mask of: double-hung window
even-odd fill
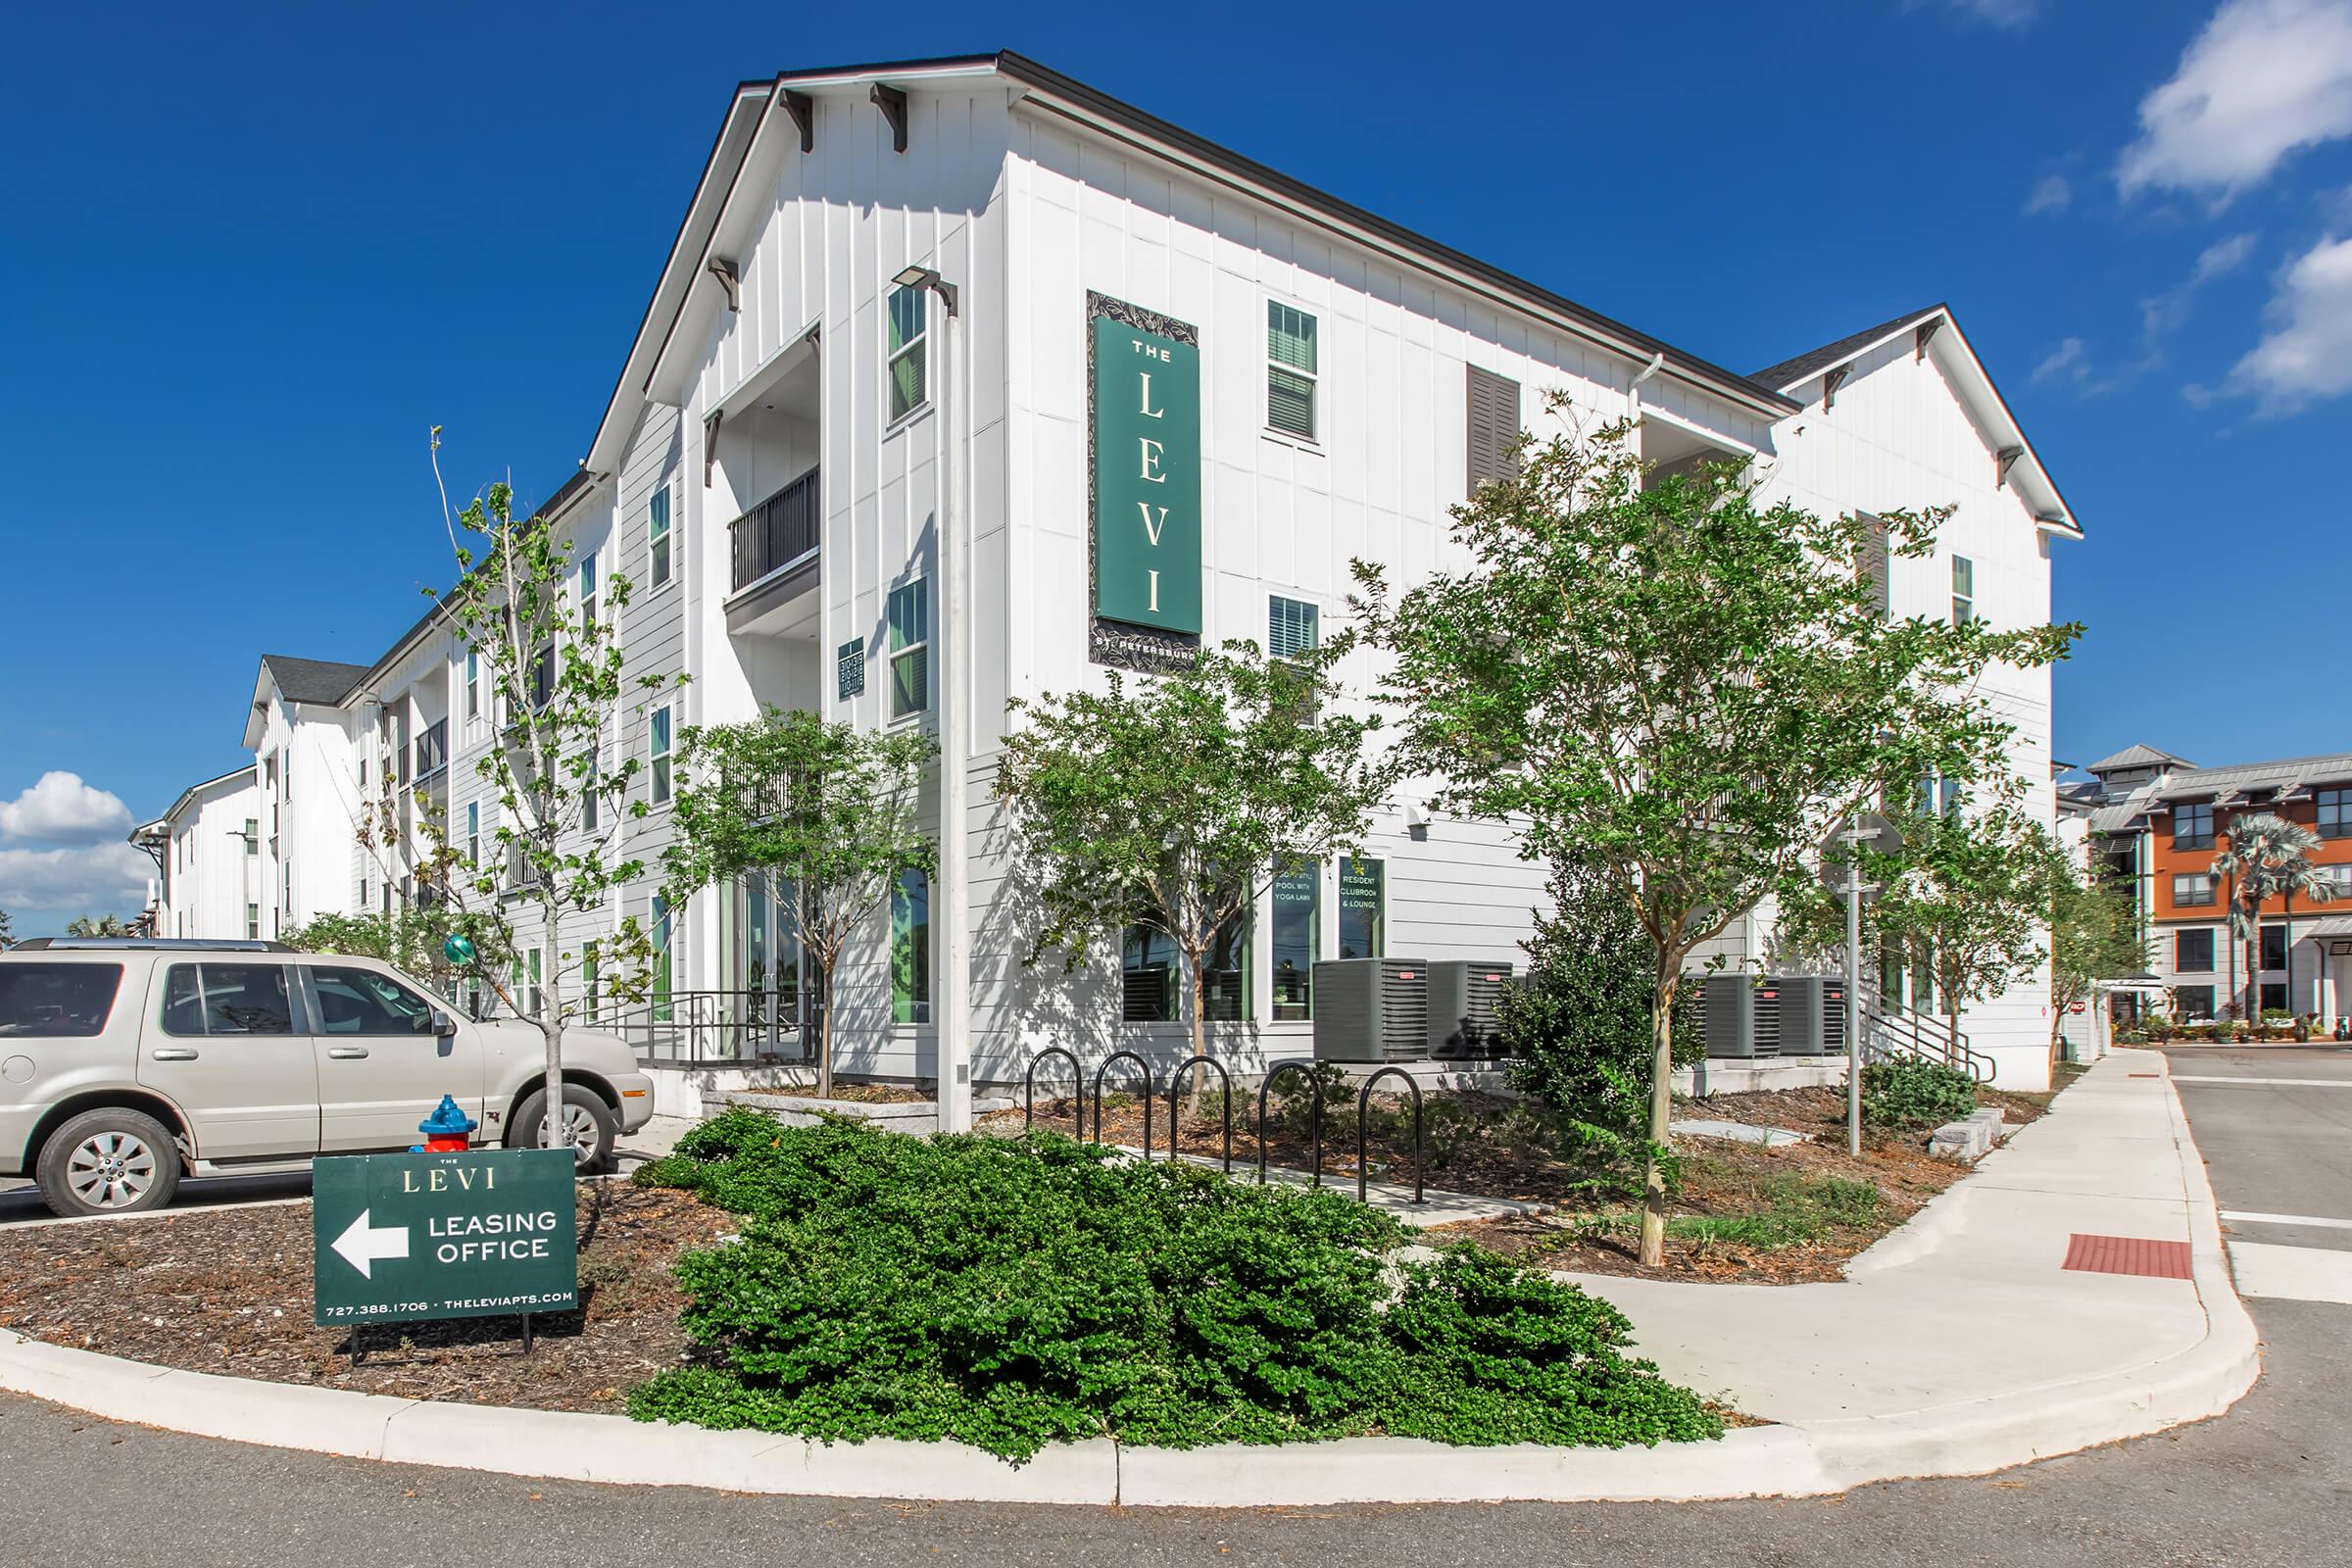
[[[2210,803],[2176,806],[2173,810],[2173,847],[2176,851],[2210,848],[2215,844],[2214,808]]]
[[[480,802],[468,802],[466,810],[466,861],[468,868],[478,868],[480,861]]]
[[[1951,620],[1954,625],[1960,625],[1976,619],[1972,559],[1955,555],[1951,562]]]
[[[891,677],[891,718],[896,719],[917,714],[928,708],[928,669],[927,647],[928,609],[927,579],[917,578],[893,589],[888,600],[887,640]]]
[[[599,830],[601,819],[601,797],[600,786],[601,764],[600,748],[593,743],[585,757],[581,777],[581,823],[583,831],[593,834]]]
[[[665,805],[671,800],[671,729],[672,710],[664,706],[655,710],[651,715],[649,746],[649,768],[651,776],[651,804]]]
[[[2211,973],[2215,965],[2215,932],[2211,927],[2179,931],[2176,935],[2175,968],[2178,973]]]
[[[2176,874],[2173,878],[2173,903],[2178,907],[2212,906],[2216,901],[2215,878],[2209,873]]]
[[[2352,789],[2318,790],[2315,795],[2316,828],[2321,838],[2352,837]]]
[[[597,553],[592,549],[581,555],[578,572],[578,588],[583,631],[596,625],[599,612],[599,585]]]
[[[1319,363],[1316,317],[1278,301],[1268,301],[1267,424],[1271,429],[1309,440],[1317,439]]]
[[[889,419],[894,422],[919,409],[927,400],[927,291],[919,286],[895,287],[888,300],[888,345]]]
[[[670,489],[666,483],[658,488],[649,499],[647,528],[649,547],[649,577],[651,586],[657,588],[668,583],[671,574]]]
[[[480,712],[479,686],[479,660],[477,651],[469,649],[465,657],[465,712],[468,719],[478,718]]]

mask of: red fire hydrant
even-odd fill
[[[466,1152],[470,1146],[470,1135],[479,1124],[466,1115],[451,1096],[445,1095],[430,1116],[417,1128],[425,1137],[425,1144],[412,1147],[411,1152]]]

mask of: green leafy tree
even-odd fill
[[[1992,629],[1982,621],[1888,620],[1864,559],[1874,540],[1865,518],[1818,519],[1786,503],[1764,505],[1754,476],[1722,465],[1674,473],[1644,470],[1622,424],[1526,449],[1519,470],[1454,510],[1453,539],[1472,564],[1397,595],[1378,565],[1357,562],[1358,607],[1370,638],[1394,657],[1383,691],[1403,716],[1403,756],[1436,777],[1441,808],[1516,826],[1529,858],[1592,858],[1654,943],[1650,1142],[1667,1143],[1675,1003],[1691,954],[1773,892],[1801,883],[1827,840],[1861,807],[1923,776],[1969,782],[1997,772],[2011,729],[1974,690],[1992,663],[2044,664],[2063,654],[2074,628]],[[1886,550],[1899,559],[1932,555],[1941,512],[1886,514]],[[1666,1191],[1654,1156],[1647,1174],[1641,1257],[1662,1258]]]
[[[390,912],[321,913],[280,935],[279,940],[301,952],[374,957],[427,982],[447,994],[479,968],[502,969],[512,960],[511,932],[494,919],[444,903],[428,906],[398,908]],[[477,953],[476,964],[461,965],[447,956],[447,940],[456,933],[465,935]]]
[[[514,1014],[537,1025],[545,1044],[543,1142],[563,1142],[562,1040],[582,1000],[569,982],[585,956],[562,950],[561,917],[602,908],[614,889],[644,872],[643,861],[617,854],[624,825],[650,809],[632,787],[644,764],[632,756],[607,767],[601,752],[626,703],[663,688],[662,675],[629,675],[615,626],[630,598],[629,581],[616,573],[605,576],[595,615],[576,592],[572,547],[535,517],[514,518],[510,485],[495,483],[452,518],[444,489],[444,513],[460,576],[441,601],[443,613],[485,676],[498,736],[475,767],[499,808],[491,865],[470,864],[449,844],[428,811],[420,814],[429,846],[415,870],[419,884],[461,914],[487,922],[496,952],[519,952],[514,911],[529,911],[550,959],[528,992],[477,955],[476,971]],[[598,944],[598,983],[623,998],[644,994],[651,947],[633,915]],[[431,436],[437,483],[439,428]]]
[[[124,938],[133,935],[132,924],[113,914],[98,916],[81,916],[70,921],[66,927],[66,935],[77,938]]]
[[[1097,938],[1116,943],[1131,925],[1165,935],[1183,960],[1194,1053],[1206,1054],[1204,969],[1220,939],[1240,929],[1272,880],[1360,847],[1393,775],[1367,753],[1378,716],[1343,711],[1332,670],[1348,645],[1342,638],[1292,659],[1269,659],[1249,641],[1203,650],[1181,671],[1131,678],[1109,671],[1102,692],[1077,692],[1008,705],[1021,723],[1005,742],[997,785],[1046,919],[1029,960],[1059,950],[1073,968]]]
[[[2051,1050],[2054,1058],[2064,1020],[2077,1006],[2088,1006],[2095,1000],[2097,982],[2142,973],[2148,968],[2147,939],[2139,915],[2134,877],[2095,872],[2087,875],[2068,857],[2053,883],[2050,921],[2052,995]]]
[[[664,857],[664,875],[681,892],[757,872],[794,891],[801,939],[819,979],[819,1096],[833,1093],[834,1047],[831,1004],[836,968],[847,944],[873,914],[905,869],[933,869],[937,849],[916,823],[923,770],[937,752],[931,738],[915,731],[859,732],[851,722],[827,722],[812,712],[768,708],[757,721],[685,730],[681,735],[680,779],[672,811],[677,840]]]
[[[2233,938],[2241,944],[2246,957],[2245,990],[2233,1004],[2239,1016],[2250,1019],[2260,1016],[2253,1004],[2260,991],[2259,922],[2263,906],[2274,898],[2282,898],[2290,914],[2294,898],[2299,895],[2314,903],[2328,902],[2333,886],[2309,857],[2322,843],[2315,830],[2270,812],[2234,814],[2228,825],[2228,845],[2212,861],[2213,874],[2227,879],[2230,887],[2230,917]]]

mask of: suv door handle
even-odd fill
[[[151,1058],[160,1061],[188,1061],[198,1059],[199,1052],[193,1048],[158,1048],[151,1052]]]
[[[366,1047],[330,1047],[327,1053],[330,1059],[356,1059],[368,1057],[369,1052]]]

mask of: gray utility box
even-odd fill
[[[1779,1051],[1782,1055],[1821,1056],[1826,1049],[1825,1014],[1827,982],[1820,977],[1792,976],[1767,982],[1779,989]]]
[[[1499,1031],[1498,1000],[1513,981],[1513,963],[1508,959],[1491,960],[1441,960],[1430,965],[1428,994],[1429,1054],[1438,1059],[1491,1059],[1503,1054]]]
[[[1417,958],[1366,958],[1316,961],[1311,969],[1314,1055],[1317,1060],[1359,1062],[1424,1060],[1430,1054],[1430,964]]]
[[[1748,977],[1740,975],[1714,975],[1704,979],[1702,1028],[1707,1056],[1714,1059],[1747,1059],[1756,1054],[1756,987]]]

